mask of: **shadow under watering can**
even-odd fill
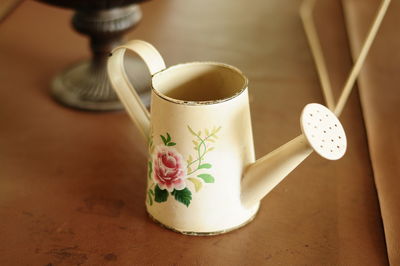
[[[133,40],[113,50],[108,62],[108,72],[112,85],[132,119],[143,135],[143,142],[148,142],[149,150],[147,197],[146,204],[147,211],[153,219],[170,229],[186,234],[205,235],[224,233],[240,227],[253,219],[259,207],[260,200],[277,185],[306,158],[314,151],[326,159],[335,160],[343,157],[347,146],[345,133],[342,126],[336,116],[324,106],[313,103],[305,106],[300,119],[302,134],[274,151],[257,160],[255,158],[248,95],[248,79],[236,68],[225,64],[212,62],[197,62],[181,64],[167,68],[161,56],[153,46],[143,41]],[[140,56],[146,64],[152,76],[151,115],[142,103],[133,85],[129,81],[123,65],[125,50],[131,50]]]

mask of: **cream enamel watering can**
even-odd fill
[[[225,64],[209,62],[198,62],[182,64],[167,68],[161,56],[153,46],[143,41],[133,40],[113,50],[108,62],[108,72],[111,83],[132,119],[148,142],[149,152],[146,207],[148,212],[153,219],[170,229],[186,234],[203,235],[223,233],[240,227],[252,220],[258,210],[260,200],[277,185],[314,150],[323,157],[332,160],[339,159],[344,155],[347,143],[344,131],[339,121],[333,113],[320,104],[307,104],[300,117],[302,134],[264,157],[255,160],[248,94],[248,79],[236,68]],[[152,76],[151,116],[142,103],[132,84],[128,80],[123,63],[125,50],[131,50],[140,56],[146,64]]]

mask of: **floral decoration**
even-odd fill
[[[221,127],[195,132],[189,125],[187,128],[194,138],[192,142],[193,144],[194,153],[189,155],[185,162],[180,152],[176,149],[177,143],[173,142],[171,137],[168,132],[164,135],[159,135],[163,143],[154,147],[152,133],[149,139],[149,151],[151,157],[148,163],[148,176],[150,184],[147,194],[147,199],[150,206],[155,202],[160,203],[167,201],[170,195],[176,200],[189,208],[192,198],[192,192],[188,184],[192,183],[195,192],[201,191],[204,183],[214,183],[216,178],[206,171],[212,168],[211,164],[206,162],[205,155],[215,149],[212,145],[218,138],[217,133],[220,131]]]

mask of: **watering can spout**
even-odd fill
[[[261,158],[251,165],[249,167],[245,173],[242,183],[242,202],[244,206],[251,207],[257,203],[277,185],[291,172],[305,159],[311,154],[313,150],[309,145],[304,135],[301,135]]]
[[[330,160],[336,160],[342,157],[345,153],[347,144],[345,134],[342,126],[338,119],[330,110],[323,106],[318,104],[308,104],[303,110],[301,117],[301,126],[303,133],[299,136],[259,159],[254,163],[248,167],[244,174],[241,187],[242,191],[241,196],[242,204],[247,208],[251,208],[256,204],[277,185],[304,160],[314,151],[323,157]]]

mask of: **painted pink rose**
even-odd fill
[[[157,146],[157,147],[153,156],[153,176],[154,180],[158,185],[161,190],[167,189],[171,193],[174,189],[179,190],[185,189],[186,185],[185,181],[186,175],[186,168],[183,164],[184,161],[182,155],[175,149],[170,147],[162,146]]]

